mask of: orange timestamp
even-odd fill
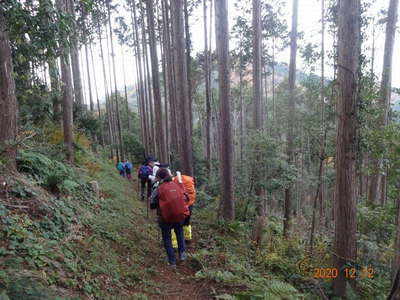
[[[371,267],[363,267],[363,268],[359,270],[355,268],[344,268],[342,274],[343,275],[348,279],[365,278],[373,279],[374,278],[376,274],[375,270]],[[327,268],[323,267],[325,268],[314,268],[313,271],[313,278],[322,279],[332,279],[336,278],[340,275],[341,275],[338,269],[336,268]]]

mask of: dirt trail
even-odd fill
[[[158,243],[152,243],[151,246],[152,247],[151,252],[155,255],[152,257],[148,257],[145,265],[153,267],[155,271],[151,278],[155,285],[154,293],[148,294],[146,293],[149,299],[175,300],[193,300],[208,300],[214,299],[210,282],[202,280],[196,280],[194,277],[196,271],[192,268],[190,256],[186,261],[179,263],[178,261],[177,272],[173,271],[165,260],[166,255],[160,239]],[[156,216],[154,211],[149,211],[149,219],[145,219],[147,224],[154,224]],[[189,255],[196,251],[195,245],[187,246]],[[137,196],[138,195],[137,188],[138,187],[137,182],[132,183]],[[156,293],[157,288],[161,293]],[[157,236],[161,239],[160,234]],[[142,202],[144,207],[146,205]]]

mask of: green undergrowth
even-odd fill
[[[302,256],[299,244],[293,241],[285,241],[280,238],[281,233],[276,221],[272,221],[266,226],[265,231],[268,241],[263,241],[264,249],[257,248],[250,239],[251,233],[251,228],[247,222],[215,222],[216,216],[217,202],[207,199],[208,205],[199,203],[202,208],[195,212],[193,228],[197,234],[197,251],[193,256],[198,271],[195,276],[198,280],[203,279],[210,280],[216,283],[218,290],[214,291],[218,299],[310,299],[319,299],[311,294],[294,287],[290,281],[298,280],[297,263]]]
[[[314,268],[332,268],[332,250],[331,239],[325,233],[316,236],[313,253],[309,254],[308,243],[307,225],[302,224],[301,219],[295,220],[294,229],[289,239],[283,238],[282,218],[275,216],[268,217],[261,243],[257,247],[251,240],[253,221],[217,222],[218,199],[203,195],[200,192],[197,208],[194,212],[193,227],[197,242],[197,251],[193,256],[197,279],[208,280],[215,282],[218,288],[214,292],[217,298],[234,300],[249,299],[277,299],[335,299],[332,292],[332,279],[314,278]],[[368,208],[361,205],[360,209],[359,218],[365,219],[365,223],[372,224],[364,228],[359,228],[359,233],[362,237],[358,246],[360,257],[354,267],[360,270],[367,266],[375,270],[374,279],[359,275],[357,279],[357,291],[348,286],[347,300],[363,299],[370,300],[385,299],[390,288],[390,251],[375,251],[379,246],[388,247],[390,232],[385,232],[393,228],[381,228],[382,221],[376,220],[392,217],[390,211],[380,211],[373,208]]]
[[[114,166],[89,152],[78,153],[74,167],[40,153],[31,151],[21,151],[18,156],[19,175],[7,178],[9,192],[0,194],[0,299],[20,300],[47,299],[67,300],[78,299],[143,299],[146,290],[154,289],[154,283],[150,280],[152,269],[146,266],[146,257],[154,256],[153,249],[156,244],[155,226],[146,224],[144,207],[138,200],[132,184],[118,176]],[[100,197],[96,197],[89,182],[94,180],[100,184]]]

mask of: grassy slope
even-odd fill
[[[88,172],[84,167],[77,171],[81,185],[68,195],[61,195],[58,199],[38,186],[39,182],[22,174],[16,177],[7,177],[11,192],[6,203],[5,193],[0,194],[0,214],[1,218],[0,245],[0,294],[7,294],[10,299],[56,299],[57,295],[61,299],[89,299],[94,297],[98,299],[134,299],[135,292],[140,293],[150,289],[154,291],[151,275],[152,268],[145,265],[145,256],[154,256],[157,234],[155,224],[145,224],[145,211],[142,204],[138,202],[132,185],[117,175],[112,165],[100,163],[94,172]],[[87,181],[95,179],[100,183],[102,196],[100,200],[93,198],[88,188]],[[13,207],[22,201],[28,209]]]

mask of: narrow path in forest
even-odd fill
[[[165,260],[166,255],[161,240],[161,234],[156,226],[157,233],[152,230],[148,234],[154,234],[157,238],[157,242],[151,241],[142,245],[152,247],[148,252],[152,254],[146,256],[145,266],[151,266],[154,271],[152,276],[152,280],[155,284],[154,292],[145,292],[149,299],[178,300],[183,299],[194,299],[203,300],[214,299],[210,282],[202,280],[196,280],[194,277],[196,271],[192,268],[190,255],[196,251],[195,240],[191,245],[187,245],[189,256],[188,260],[177,264],[177,271],[173,271]],[[156,215],[155,211],[149,210],[149,218],[144,217],[143,228],[152,228],[156,222]],[[139,193],[136,179],[133,183],[135,194],[135,201],[139,201],[138,198]],[[146,210],[145,203],[141,202],[145,211]]]

